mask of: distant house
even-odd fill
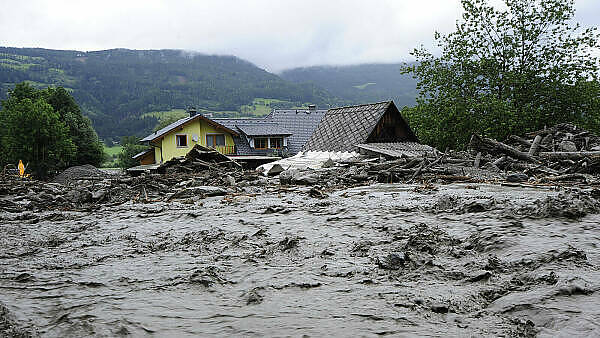
[[[366,151],[387,154],[402,154],[402,152],[420,153],[434,150],[428,146],[419,144],[417,138],[397,108],[393,101],[384,102],[329,109],[312,135],[303,148],[304,151],[319,151],[338,152]]]
[[[234,142],[236,146],[236,156],[268,155],[289,156],[300,152],[325,115],[328,110],[318,110],[315,105],[309,105],[308,109],[295,109],[275,110],[263,118],[239,118],[233,119],[217,118],[213,120],[229,128],[238,132],[239,136],[234,137]]]
[[[327,110],[317,110],[316,106],[312,105],[305,109],[275,110],[265,117],[257,118],[209,118],[205,115],[199,114],[194,110],[189,110],[190,116],[179,120],[143,138],[141,142],[150,145],[149,149],[132,157],[139,160],[141,165],[147,165],[163,163],[175,157],[184,156],[194,145],[198,144],[215,149],[224,155],[243,157],[247,160],[253,158],[294,155],[300,151],[325,114]]]
[[[193,109],[189,111],[189,117],[181,119],[143,138],[141,142],[150,146],[149,149],[132,157],[138,159],[142,165],[163,163],[175,157],[184,156],[197,144],[204,146],[213,148],[223,154],[235,154],[235,146],[233,138],[240,135],[235,131],[198,113]]]
[[[196,143],[213,149],[240,161],[272,161],[273,157],[290,156],[302,151],[317,151],[342,152],[361,151],[393,156],[399,154],[431,151],[428,146],[420,145],[415,135],[392,101],[385,102],[321,110],[312,105],[305,109],[274,110],[267,116],[260,118],[209,118],[190,109],[190,116],[175,122],[166,127],[147,136],[141,141],[149,145],[149,149],[134,156],[143,165],[160,164],[173,158],[186,155]]]

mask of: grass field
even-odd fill
[[[119,146],[106,147],[106,145],[104,145],[104,151],[108,156],[107,155],[107,159],[102,165],[102,167],[107,168],[113,168],[118,167],[118,157],[121,152],[123,148],[124,147],[117,145]]]
[[[144,117],[154,117],[158,119],[159,121],[165,118],[171,118],[171,117],[180,119],[186,117],[187,113],[185,109],[172,109],[168,111],[158,111],[146,113],[141,116]]]
[[[281,106],[292,107],[292,102],[276,99],[258,98],[254,98],[252,103],[247,105],[243,105],[236,111],[215,111],[203,109],[197,109],[201,113],[210,113],[216,118],[221,118],[225,117],[229,118],[246,117],[259,117],[264,116],[270,113],[274,107]],[[164,119],[180,119],[186,117],[188,115],[185,109],[173,109],[166,111],[156,111],[143,114],[141,117],[154,117],[158,119],[159,123]]]
[[[117,155],[122,152],[123,147],[121,146],[116,146],[108,147],[104,146],[104,151],[110,156]]]
[[[255,98],[252,103],[253,104],[248,105],[244,105],[240,107],[240,112],[247,116],[263,116],[269,114],[273,108],[273,104],[288,104],[291,102],[282,100],[274,99],[259,98]]]

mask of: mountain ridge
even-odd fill
[[[399,107],[414,105],[417,94],[416,81],[409,75],[401,74],[400,69],[405,63],[367,63],[354,65],[328,65],[292,68],[278,73],[284,79],[296,83],[302,83],[317,84],[335,96],[355,104],[367,102],[377,102],[389,100],[394,100]]]
[[[28,81],[37,87],[62,86],[71,92],[84,112],[91,120],[101,138],[117,140],[121,135],[145,135],[158,123],[157,115],[152,112],[182,109],[192,106],[205,111],[216,112],[216,116],[252,116],[251,110],[261,114],[273,108],[291,108],[312,103],[324,108],[394,99],[399,106],[412,105],[416,91],[414,83],[399,74],[399,64],[368,64],[345,66],[318,66],[289,69],[277,74],[265,70],[248,61],[232,55],[209,55],[186,50],[170,49],[136,50],[122,48],[94,51],[60,50],[37,48],[0,47],[0,99],[6,98],[8,92],[17,82]],[[257,102],[263,102],[265,106],[256,107]]]
[[[255,98],[263,97],[277,99],[288,105],[311,103],[326,106],[338,101],[328,93],[314,85],[291,83],[245,60],[232,56],[209,55],[178,50],[142,50],[116,49],[88,52],[30,48],[0,47],[0,98],[6,98],[9,89],[19,82],[27,81],[38,87],[63,86],[71,92],[87,116],[91,118],[98,133],[103,138],[134,134],[142,135],[150,130],[157,122],[156,117],[142,117],[145,113],[191,106],[217,112],[238,112],[243,105],[252,104]]]

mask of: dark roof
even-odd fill
[[[290,135],[287,140],[288,150],[289,154],[295,154],[302,150],[303,145],[308,141],[312,133],[316,129],[327,110],[286,109],[288,110],[275,110],[266,116],[261,118],[216,118],[215,121],[231,129],[239,130],[249,136],[284,135]],[[237,147],[238,154],[254,154],[263,153],[266,151],[250,148],[247,141],[244,137],[234,137],[234,141]],[[258,135],[252,135],[248,134],[243,130],[257,128],[252,132]],[[285,131],[285,133],[273,134],[274,130],[280,132]],[[274,124],[279,129],[272,129]],[[261,127],[264,131],[260,132]]]
[[[327,112],[327,110],[316,110],[293,109],[289,110],[275,110],[266,117],[288,131],[292,134],[288,139],[288,149],[291,155],[302,151],[302,148],[310,138],[313,133]]]
[[[304,147],[304,150],[321,151],[354,151],[357,144],[365,143],[375,127],[390,106],[393,105],[393,101],[336,108],[329,109],[324,117]]]
[[[191,117],[187,117],[174,122],[163,128],[147,136],[140,141],[143,142],[152,141],[163,136],[171,131],[192,121],[196,119],[201,119],[216,127],[224,130],[234,135],[237,135],[237,132],[232,129],[225,126],[213,120],[203,116],[200,114]]]
[[[251,136],[259,136],[282,135],[291,135],[291,133],[275,123],[257,123],[253,124],[245,123],[237,124],[236,125],[237,128],[246,135]]]
[[[132,159],[136,159],[145,155],[149,153],[149,152],[153,152],[154,150],[153,148],[149,148],[133,156]]]

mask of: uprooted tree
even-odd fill
[[[504,0],[504,6],[493,6],[486,0],[461,0],[464,13],[454,32],[447,35],[434,34],[442,53],[438,57],[422,47],[413,51],[418,63],[403,66],[402,73],[411,73],[418,81],[419,96],[416,106],[403,110],[422,141],[440,148],[462,148],[468,144],[471,134],[479,133],[501,140],[511,134],[520,134],[563,122],[572,122],[596,131],[600,130],[600,84],[598,80],[598,57],[593,56],[593,49],[599,47],[597,28],[582,29],[578,24],[569,23],[574,15],[574,0]]]

